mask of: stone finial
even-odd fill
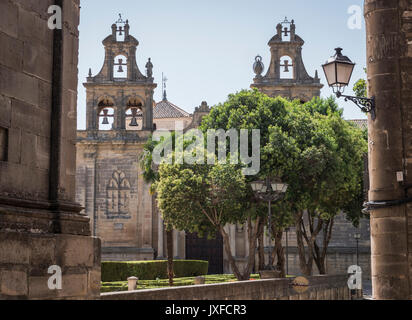
[[[126,280],[128,280],[128,291],[134,291],[138,288],[137,287],[138,278],[133,276],[134,277],[130,277]]]
[[[313,79],[318,80],[319,80],[318,70],[316,70],[315,73],[315,78]]]
[[[280,23],[276,26],[277,31],[277,35],[281,38],[279,39],[282,39],[282,24]]]
[[[296,26],[294,22],[294,20],[291,21],[290,30],[290,40],[293,41],[295,40],[296,30]]]
[[[125,39],[127,39],[129,37],[130,33],[130,27],[129,22],[127,19],[124,27],[125,35]]]
[[[91,78],[92,76],[92,71],[90,67],[89,70],[88,77]]]
[[[112,36],[115,41],[117,37],[116,35],[117,31],[117,26],[114,22],[114,25],[113,23],[111,27],[112,31]]]

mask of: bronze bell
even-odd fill
[[[122,36],[123,35],[122,30],[123,32],[123,28],[121,27],[119,27],[119,36]]]
[[[108,125],[109,124],[108,117],[108,111],[109,110],[105,109],[104,108],[103,113],[104,116],[102,124],[104,125]]]
[[[119,73],[123,73],[123,67],[122,69],[123,63],[123,59],[119,58],[118,61],[119,68],[118,71]]]
[[[136,108],[132,108],[132,119],[130,125],[132,127],[137,127],[138,125],[136,115],[137,117],[137,110]]]
[[[131,127],[138,127],[137,119],[134,117],[133,117],[130,124]]]

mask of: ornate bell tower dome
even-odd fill
[[[121,16],[112,26],[112,34],[103,40],[105,51],[105,58],[103,66],[97,76],[92,76],[91,69],[84,85],[86,89],[87,101],[87,108],[86,119],[88,131],[97,131],[102,130],[101,125],[105,125],[105,130],[119,131],[124,130],[139,130],[148,131],[153,130],[153,96],[154,90],[158,85],[154,83],[153,72],[153,66],[150,57],[146,64],[146,75],[142,74],[136,62],[136,53],[139,41],[130,34],[130,26],[128,20],[124,21]]]
[[[264,93],[272,97],[279,96],[291,99],[298,99],[304,102],[311,100],[315,96],[320,96],[320,90],[323,86],[320,82],[317,71],[314,77],[309,76],[304,65],[302,57],[302,48],[304,44],[303,39],[296,34],[296,27],[293,19],[290,23],[285,17],[285,20],[277,25],[277,34],[268,42],[271,52],[271,61],[266,75],[262,76],[264,69],[262,58],[258,55],[255,59],[253,67],[256,76],[251,87],[257,88]]]

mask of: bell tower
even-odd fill
[[[100,130],[116,131],[129,130],[138,130],[149,131],[153,130],[153,99],[154,89],[158,86],[154,83],[153,72],[153,66],[150,57],[146,64],[146,75],[142,74],[136,62],[136,53],[139,41],[130,34],[129,20],[124,21],[120,15],[119,19],[111,26],[112,33],[102,41],[106,52],[103,66],[99,73],[93,77],[91,68],[85,85],[87,95],[86,116],[87,131],[94,133]]]
[[[323,86],[320,82],[317,70],[314,78],[309,76],[304,65],[302,57],[302,48],[304,44],[303,39],[296,34],[296,26],[293,19],[290,23],[286,17],[283,22],[278,24],[276,28],[277,33],[268,43],[271,53],[271,61],[266,75],[262,76],[264,69],[264,65],[262,61],[262,57],[258,55],[255,59],[253,67],[256,76],[251,87],[257,88],[264,93],[272,97],[279,96],[292,99],[298,99],[304,102],[311,100],[315,96],[320,96],[320,90]]]

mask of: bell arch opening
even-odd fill
[[[118,55],[114,58],[113,71],[113,77],[116,79],[124,80],[127,78],[128,70],[127,63],[128,59],[125,55],[121,54],[123,55]]]
[[[115,110],[113,101],[109,99],[106,98],[101,100],[98,104],[98,129],[101,131],[108,131],[113,129],[113,126],[115,118]]]
[[[143,105],[142,101],[138,98],[134,97],[135,98],[131,98],[128,100],[127,107],[125,117],[126,125],[125,123],[126,130],[131,130],[133,131],[142,130],[143,124]]]
[[[280,59],[280,79],[293,79],[295,78],[294,73],[294,63],[292,58],[288,56],[282,56]]]

